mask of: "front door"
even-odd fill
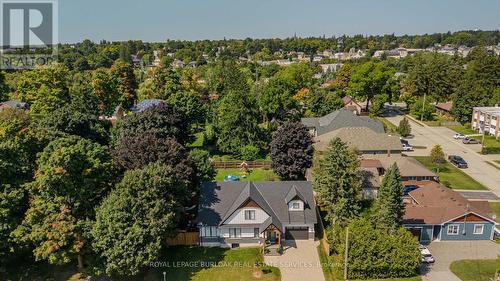
[[[277,237],[275,231],[271,230],[267,230],[267,234],[266,236],[269,242],[270,241],[271,243],[275,243],[277,239]]]

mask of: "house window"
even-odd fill
[[[458,235],[459,233],[459,225],[449,225],[448,228],[447,234],[450,235]]]
[[[480,224],[476,224],[475,226],[474,224],[474,230],[473,234],[479,234],[477,235],[483,234],[484,229],[484,225]]]
[[[293,202],[292,205],[292,209],[297,210],[301,209],[300,208],[300,203],[296,202]]]
[[[245,210],[245,220],[255,220],[255,210]]]
[[[202,236],[207,237],[217,237],[217,227],[213,226],[208,226],[203,228],[204,232],[203,231]]]
[[[254,228],[254,238],[258,238],[259,236],[259,228]]]
[[[232,238],[240,238],[241,236],[241,228],[229,228],[229,237]]]

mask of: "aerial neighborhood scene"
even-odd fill
[[[230,0],[185,1],[137,0],[0,0],[0,246],[0,281],[223,281],[227,280],[302,281],[366,280],[371,281],[500,281],[500,2],[487,0],[393,1],[282,0],[246,2]]]

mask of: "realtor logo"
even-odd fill
[[[22,69],[31,68],[41,64],[47,64],[55,61],[55,57],[57,50],[57,0],[33,0],[29,1],[17,0],[0,0],[1,29],[1,47],[2,47],[0,68],[9,69]]]

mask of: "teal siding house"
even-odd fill
[[[488,202],[484,201],[469,201],[458,193],[437,183],[431,183],[410,192],[408,197],[405,200],[406,206],[404,220],[404,227],[410,231],[421,243],[426,244],[435,240],[440,241],[493,240],[495,231],[496,223],[492,217]]]

